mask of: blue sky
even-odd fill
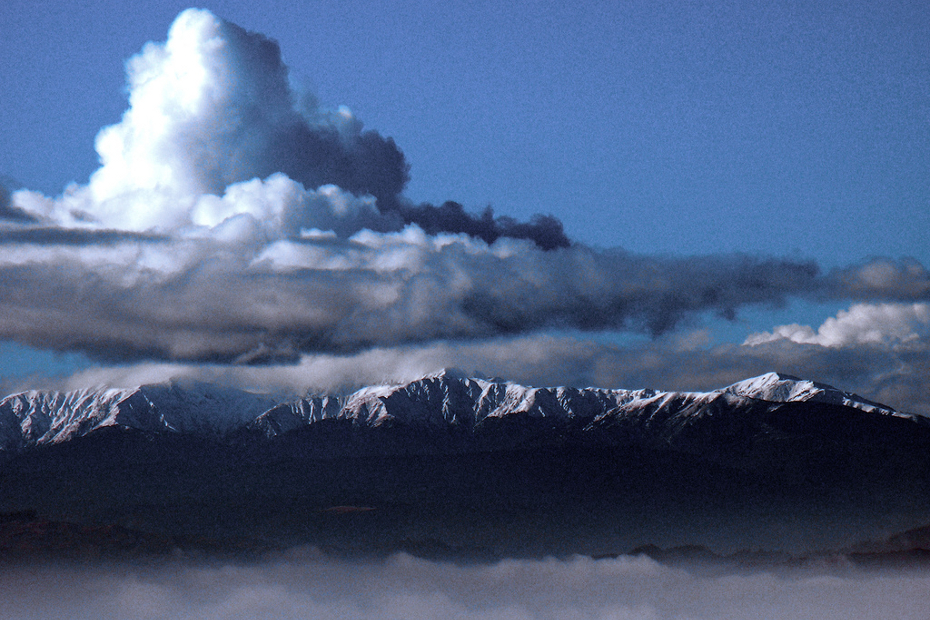
[[[638,256],[681,257],[738,253],[794,262],[815,261],[823,273],[859,265],[873,257],[912,258],[922,267],[930,264],[930,8],[919,2],[864,3],[802,2],[583,2],[465,3],[444,7],[432,2],[349,2],[206,3],[214,15],[277,40],[294,89],[312,92],[326,109],[346,104],[365,127],[395,141],[411,169],[404,196],[414,203],[454,200],[476,213],[491,204],[497,214],[524,220],[539,212],[556,216],[573,242],[596,248],[621,248]],[[124,63],[149,41],[165,42],[169,26],[185,5],[171,2],[28,2],[8,0],[1,7],[0,173],[11,188],[24,187],[55,198],[71,181],[83,186],[99,165],[93,142],[100,128],[118,123],[128,103]],[[741,306],[734,324],[696,313],[648,346],[671,348],[670,337],[741,342],[745,335],[796,322],[814,327],[854,303],[924,303],[924,295],[786,295],[780,308]],[[9,328],[3,355],[8,361],[20,345],[37,346],[41,340]],[[603,329],[598,339],[641,347],[638,330]],[[95,353],[93,345],[56,343],[49,349]],[[925,338],[919,310],[915,331],[919,343]],[[458,346],[458,332],[441,340],[443,346]],[[657,382],[673,376],[656,370]]]

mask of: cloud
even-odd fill
[[[224,384],[252,391],[303,394],[308,391],[318,393],[347,393],[366,385],[406,383],[446,367],[458,367],[471,376],[499,376],[532,385],[592,385],[593,371],[609,352],[595,343],[570,337],[542,334],[471,342],[432,342],[421,345],[374,348],[351,354],[303,354],[297,361],[277,364],[227,366],[223,364],[160,362],[138,362],[121,365],[104,365],[82,370],[71,376],[56,378],[28,378],[22,389],[40,387],[65,390],[77,389],[92,385],[127,387],[185,378],[216,384]],[[613,381],[601,385],[617,385],[617,376],[597,375],[598,379]]]
[[[826,620],[873,617],[877,608],[884,616],[905,620],[925,618],[929,609],[925,598],[930,578],[925,570],[909,569],[885,572],[856,570],[839,559],[831,566],[771,570],[703,570],[697,567],[670,568],[643,557],[594,560],[583,558],[503,561],[495,564],[458,565],[426,561],[399,554],[383,560],[345,561],[326,557],[311,550],[295,550],[283,558],[257,565],[193,565],[173,561],[161,566],[64,567],[46,566],[7,569],[0,573],[0,586],[6,618],[17,620],[54,617],[206,620],[257,617],[279,620],[295,618],[416,618],[554,620],[598,619],[653,620],[668,618],[822,618]]]
[[[839,386],[856,391],[879,402],[884,402],[904,410],[930,416],[930,303],[859,303],[828,318],[815,330],[807,325],[793,324],[776,326],[772,331],[749,334],[741,350],[783,360],[787,365],[779,368],[801,367],[812,376],[832,377]],[[887,268],[883,262],[877,269],[883,271]],[[875,271],[865,266],[866,273]],[[885,286],[885,280],[879,279],[880,285]]]
[[[106,229],[73,229],[53,227],[31,226],[27,227],[0,228],[0,245],[7,244],[13,247],[24,244],[51,246],[59,245],[64,246],[80,246],[113,245],[129,241],[152,242],[168,241],[168,237],[158,234]]]
[[[438,207],[427,204],[415,206],[407,204],[398,205],[397,212],[402,218],[405,224],[416,224],[429,234],[435,234],[443,232],[462,232],[481,239],[490,244],[503,237],[531,240],[543,250],[570,247],[570,242],[564,231],[562,223],[552,216],[537,215],[527,223],[519,222],[506,216],[495,218],[491,207],[487,207],[480,217],[465,212],[463,206],[451,200]]]
[[[466,341],[438,341],[387,347],[375,347],[354,353],[307,353],[287,362],[233,366],[207,363],[143,362],[96,366],[65,377],[27,377],[7,386],[8,391],[37,388],[71,390],[96,385],[127,387],[185,377],[254,391],[301,395],[308,391],[316,393],[347,393],[365,385],[406,383],[446,367],[457,367],[469,375],[499,377],[527,385],[540,386],[568,385],[577,387],[650,388],[673,391],[703,391],[721,388],[740,380],[774,370],[827,383],[903,411],[930,415],[930,350],[911,347],[905,350],[877,346],[837,348],[779,340],[753,346],[712,342],[704,329],[671,333],[655,340],[622,344],[577,333],[541,333]]]
[[[914,259],[873,258],[861,264],[835,269],[830,273],[829,286],[834,290],[824,290],[824,296],[845,297],[860,301],[930,301],[930,271]]]
[[[245,214],[196,237],[170,239],[101,233],[95,244],[29,243],[29,237],[7,241],[0,263],[0,337],[61,350],[79,350],[105,357],[147,357],[183,360],[257,361],[295,357],[302,352],[344,352],[444,339],[476,339],[556,328],[591,330],[618,329],[662,333],[707,311],[728,316],[747,304],[775,304],[818,287],[817,269],[812,264],[738,257],[667,259],[592,250],[581,246],[546,253],[527,241],[502,239],[491,246],[464,235],[428,235],[414,226],[397,233],[360,232],[345,240],[312,233],[296,239],[269,238],[264,226],[275,218]],[[267,189],[272,182],[254,182]]]
[[[85,186],[73,185],[55,199],[24,189],[0,197],[0,338],[36,347],[81,352],[121,365],[99,371],[108,377],[194,373],[232,376],[249,384],[294,387],[314,385],[328,387],[371,382],[387,375],[408,380],[442,366],[464,366],[530,383],[563,383],[686,388],[715,387],[773,368],[857,388],[894,395],[889,404],[915,403],[923,352],[913,347],[927,334],[919,315],[930,301],[930,272],[916,261],[879,258],[823,273],[814,262],[733,255],[688,257],[645,256],[569,243],[559,220],[541,215],[524,224],[486,211],[472,216],[460,204],[413,205],[402,195],[408,165],[393,141],[363,127],[347,108],[325,111],[311,98],[292,93],[276,42],[199,10],[186,10],[176,20],[165,43],[150,43],[128,63],[130,106],[119,123],[101,131],[96,142],[102,164]],[[818,331],[783,326],[752,341],[759,346],[711,346],[699,332],[671,341],[709,316],[732,318],[753,305],[780,307],[793,299],[860,303]],[[587,336],[561,338],[551,333],[642,333],[658,339],[647,345],[621,347],[595,342]],[[851,346],[868,347],[868,360],[855,358]]]
[[[406,159],[393,140],[368,129],[344,106],[333,112],[321,108],[312,96],[297,97],[291,90],[278,45],[261,34],[249,32],[200,8],[183,11],[171,26],[166,43],[150,43],[127,63],[130,106],[118,124],[101,129],[95,144],[102,164],[86,186],[72,186],[56,200],[26,190],[15,193],[16,207],[0,205],[0,218],[38,218],[68,225],[90,224],[133,231],[176,231],[195,226],[216,226],[225,219],[244,214],[284,218],[279,224],[306,223],[307,227],[327,229],[334,218],[318,203],[327,201],[337,214],[340,201],[362,201],[370,212],[363,218],[339,218],[337,233],[349,235],[363,228],[398,231],[405,223],[422,223],[429,231],[473,234],[490,242],[502,236],[530,239],[547,249],[569,245],[560,222],[550,216],[538,216],[527,224],[487,215],[475,216],[449,207],[413,206],[401,195],[409,177]],[[286,225],[275,233],[293,234]]]
[[[394,347],[437,340],[474,340],[560,329],[588,331],[619,330],[659,335],[698,322],[706,313],[731,318],[742,308],[755,305],[778,306],[793,298],[874,296],[861,277],[845,289],[851,271],[822,275],[814,263],[727,255],[681,258],[632,255],[621,251],[599,251],[579,245],[548,252],[526,240],[500,239],[490,245],[466,235],[428,234],[412,225],[399,232],[360,231],[347,238],[306,227],[324,221],[330,230],[352,230],[356,223],[380,218],[370,203],[330,185],[309,191],[282,174],[233,185],[221,196],[203,195],[190,212],[219,223],[179,234],[23,227],[0,234],[0,337],[31,345],[85,352],[104,358],[210,361],[250,363],[297,359],[304,353],[349,353],[375,347]],[[906,263],[894,273],[899,290],[922,294],[926,271]],[[856,268],[865,274],[875,269],[871,262]],[[884,279],[876,285],[880,292],[887,288]]]
[[[809,344],[838,348],[866,345],[879,345],[896,347],[919,346],[926,348],[930,337],[930,304],[924,303],[901,304],[885,303],[881,304],[855,304],[848,310],[841,310],[836,317],[828,318],[815,332],[810,326],[794,324],[778,326],[771,332],[754,333],[747,337],[746,344],[755,345],[785,339],[796,343]]]
[[[21,222],[36,222],[36,219],[25,211],[13,205],[12,201],[11,192],[5,183],[5,179],[0,176],[0,224],[4,221]]]
[[[332,183],[356,195],[371,195],[383,201],[392,200],[405,186],[408,166],[393,141],[363,128],[347,109],[328,115],[315,108],[298,113],[277,44],[258,33],[250,33],[203,10],[189,10],[182,12],[171,26],[166,44],[149,44],[127,64],[131,105],[119,124],[105,128],[96,138],[102,166],[90,179],[87,211],[107,224],[133,229],[146,229],[153,226],[172,228],[189,224],[191,204],[205,194],[221,194],[234,183],[281,173],[310,188]],[[161,200],[152,204],[153,195]]]

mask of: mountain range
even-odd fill
[[[816,382],[773,372],[709,392],[528,387],[498,379],[472,378],[452,369],[405,384],[367,387],[346,395],[315,395],[284,399],[206,384],[174,382],[123,389],[85,389],[68,392],[23,391],[0,400],[0,511],[95,527],[112,526],[165,536],[202,537],[277,545],[310,544],[341,552],[387,552],[404,549],[440,555],[490,556],[620,552],[643,545],[704,545],[719,551],[753,548],[787,550],[835,548],[930,524],[930,421]]]
[[[345,396],[312,396],[278,402],[271,396],[195,382],[151,384],[125,389],[84,389],[67,392],[29,390],[0,399],[0,450],[10,452],[41,445],[62,443],[110,426],[156,433],[175,433],[223,441],[245,432],[257,432],[270,439],[326,420],[351,421],[355,426],[371,428],[400,425],[412,428],[454,428],[474,433],[498,419],[544,420],[561,429],[588,429],[635,420],[654,425],[661,416],[667,432],[696,424],[715,409],[737,409],[757,403],[803,403],[837,405],[880,416],[906,419],[916,424],[925,424],[923,417],[906,414],[826,385],[772,372],[710,392],[661,392],[649,389],[627,390],[528,387],[500,380],[469,378],[451,368],[406,384],[367,387]]]

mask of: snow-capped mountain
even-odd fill
[[[117,426],[155,432],[167,432],[205,436],[222,436],[250,422],[274,405],[273,399],[251,393],[199,383],[167,383],[141,386],[129,389],[85,389],[68,392],[28,391],[8,396],[0,401],[0,450],[16,450],[27,446],[66,442],[104,427]]]
[[[365,426],[376,427],[388,424],[401,424],[412,427],[473,429],[488,419],[515,415],[530,418],[550,418],[558,420],[590,419],[641,395],[642,391],[568,388],[533,388],[499,380],[468,378],[455,370],[446,369],[407,384],[366,387],[353,393],[340,402],[330,397],[303,399],[268,412],[256,419],[252,426],[261,429],[268,435],[276,434],[276,425],[283,430],[291,430],[301,425],[327,418],[351,420]]]
[[[930,521],[930,422],[818,383],[772,373],[707,392],[693,392],[526,386],[498,379],[471,378],[449,369],[405,384],[366,387],[350,394],[284,399],[202,384],[167,383],[133,388],[19,393],[0,400],[0,515],[36,514],[54,521],[125,527],[169,536],[226,537],[377,553],[400,550],[455,555],[611,553],[649,543],[722,545],[738,548],[844,545],[878,536],[889,526],[904,531]]]
[[[552,428],[593,429],[635,423],[645,428],[663,426],[666,437],[674,429],[686,428],[714,412],[733,411],[760,403],[815,403],[841,406],[880,416],[904,416],[893,409],[816,382],[770,372],[711,392],[665,392],[642,390],[554,387],[529,387],[497,379],[469,378],[457,371],[447,369],[406,384],[366,387],[342,398],[334,396],[317,396],[279,402],[269,396],[199,383],[171,383],[139,386],[131,389],[86,389],[69,392],[27,391],[0,399],[0,451],[16,451],[31,446],[66,442],[105,427],[115,426],[153,432],[174,433],[221,440],[235,434],[259,434],[271,439],[325,420],[343,420],[366,429],[393,426],[431,430],[453,429],[467,431],[481,430],[495,420],[547,421]]]
[[[258,417],[249,427],[271,436],[292,430],[323,419],[353,420],[361,425],[373,427],[391,423],[438,428],[449,426],[466,429],[479,427],[488,420],[511,416],[577,423],[633,414],[638,411],[672,407],[683,416],[696,414],[700,408],[717,401],[736,403],[746,400],[774,403],[809,402],[840,405],[871,413],[912,418],[891,408],[823,384],[776,373],[770,373],[709,392],[665,392],[648,389],[616,389],[553,387],[529,387],[497,379],[470,378],[453,369],[446,369],[407,384],[366,387],[341,400],[330,397],[315,397],[282,404]]]
[[[724,392],[748,398],[770,402],[801,402],[806,401],[835,404],[887,415],[910,417],[909,415],[900,413],[889,407],[866,399],[860,396],[839,390],[829,385],[802,379],[789,375],[772,372],[760,376],[744,380],[724,388]]]

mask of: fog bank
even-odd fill
[[[58,617],[82,618],[207,619],[257,618],[278,619],[305,618],[376,619],[394,618],[499,619],[541,619],[780,618],[858,619],[867,618],[926,619],[930,613],[930,569],[866,571],[839,560],[812,567],[765,570],[673,568],[643,557],[524,561],[508,560],[488,565],[453,565],[397,555],[382,561],[333,560],[308,549],[262,565],[195,565],[173,562],[157,567],[138,566],[5,568],[0,571],[0,616],[12,620]]]

